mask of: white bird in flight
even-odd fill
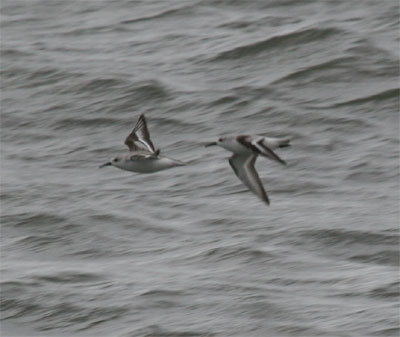
[[[151,173],[171,168],[173,167],[185,165],[184,162],[163,156],[160,155],[160,150],[155,148],[151,140],[144,115],[143,113],[139,118],[132,132],[127,137],[124,143],[128,146],[129,150],[128,154],[119,155],[115,157],[110,161],[100,166],[100,167],[110,166],[114,166],[121,169],[134,172],[143,173]]]
[[[204,146],[218,145],[229,151],[233,152],[233,154],[229,159],[230,165],[237,176],[249,189],[268,205],[270,204],[268,196],[254,167],[258,154],[285,165],[287,163],[272,151],[275,149],[290,146],[290,138],[275,138],[259,136],[239,135],[241,136],[229,136],[219,138],[217,142],[208,143]]]

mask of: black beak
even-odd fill
[[[107,163],[100,165],[99,168],[101,168],[107,166],[111,166],[112,165],[111,162],[107,162]]]
[[[217,145],[217,142],[213,142],[205,144],[205,148],[206,147]]]

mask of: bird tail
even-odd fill
[[[187,165],[187,163],[179,160],[173,159],[174,165],[177,166],[183,166]]]

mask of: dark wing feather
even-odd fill
[[[257,154],[259,154],[272,160],[274,160],[286,166],[286,162],[283,160],[274,152],[267,146],[264,144],[262,138],[258,141],[252,141],[252,140],[251,136],[247,136],[246,135],[242,136],[238,136],[237,139],[239,143],[248,148]]]
[[[153,144],[150,138],[150,134],[148,130],[146,120],[143,114],[141,114],[134,128],[125,140],[125,145],[127,145],[130,151],[137,151],[142,150],[147,151],[152,153],[156,152]]]
[[[258,153],[270,159],[278,162],[284,165],[286,165],[286,162],[282,159],[273,151],[267,146],[264,144],[262,139],[256,142],[251,142],[255,149],[256,148]]]

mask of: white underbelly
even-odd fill
[[[142,159],[125,162],[124,165],[119,166],[121,169],[134,172],[141,173],[151,173],[159,171],[170,168],[174,166],[177,166],[174,161],[168,158],[151,158],[149,159]]]

